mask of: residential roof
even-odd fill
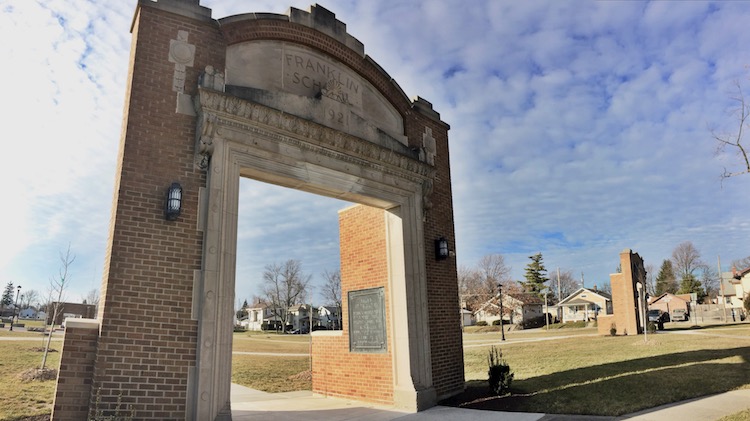
[[[682,294],[678,295],[670,293],[664,293],[652,299],[649,304],[653,304],[665,299],[665,298],[674,299],[679,299],[686,302],[690,302],[691,301],[690,294]]]
[[[607,301],[611,301],[611,295],[605,292],[599,290],[595,290],[582,287],[565,298],[558,303],[558,305],[577,305],[595,302],[587,299],[587,297],[582,297],[583,294],[593,294],[605,299]]]
[[[512,298],[522,302],[524,304],[544,304],[544,300],[537,295],[533,293],[509,293],[504,295],[506,295]]]

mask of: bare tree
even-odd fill
[[[326,270],[322,275],[325,281],[322,287],[321,293],[327,304],[335,307],[334,322],[334,327],[341,328],[341,322],[342,299],[341,278],[340,270],[337,270],[330,272]]]
[[[728,150],[733,151],[739,158],[740,164],[736,170],[730,171],[725,168],[721,178],[723,179],[739,175],[750,173],[750,161],[746,147],[743,143],[744,131],[750,129],[750,105],[746,102],[741,84],[737,80],[735,82],[737,93],[731,96],[731,100],[735,103],[735,107],[730,110],[730,114],[737,119],[738,126],[736,132],[732,133],[718,133],[714,130],[712,134],[717,143],[716,154],[720,154]]]
[[[653,264],[645,264],[646,277],[645,281],[646,293],[651,296],[656,296],[656,291],[655,268]]]
[[[578,280],[574,278],[573,271],[566,269],[553,272],[550,275],[551,280],[549,282],[550,290],[555,302],[559,299],[562,300],[580,288],[580,284]],[[558,271],[559,273],[559,283],[558,280]]]
[[[698,278],[696,273],[707,265],[702,261],[700,254],[693,244],[689,240],[678,245],[674,250],[672,254],[672,261],[676,277],[682,280],[689,278]]]
[[[40,298],[38,291],[34,290],[29,290],[24,292],[20,295],[19,302],[19,307],[22,308],[35,307],[35,308],[39,306],[39,302]]]
[[[732,261],[732,266],[736,269],[740,271],[741,271],[745,269],[750,268],[750,256],[740,259]]]
[[[86,304],[94,305],[97,309],[99,304],[100,298],[99,290],[95,288],[95,289],[90,290],[86,295],[82,297],[82,301],[85,305]]]
[[[44,348],[41,366],[41,370],[45,369],[49,349],[55,320],[57,319],[62,309],[61,303],[63,302],[65,290],[69,284],[69,278],[68,274],[70,266],[75,261],[75,255],[71,256],[70,249],[70,244],[64,254],[60,252],[61,267],[57,278],[51,278],[50,283],[49,297],[51,302],[52,297],[56,297],[56,301],[52,303],[51,320],[50,332],[47,338]]]
[[[263,296],[264,302],[271,310],[272,314],[281,321],[284,331],[289,319],[289,308],[297,304],[302,304],[305,302],[307,291],[311,276],[303,272],[301,264],[298,260],[291,259],[282,264],[275,263],[267,265],[263,274]]]
[[[482,304],[496,296],[498,292],[498,284],[503,284],[503,288],[513,283],[510,277],[511,268],[505,265],[504,256],[497,254],[483,256],[478,263],[476,268],[469,268],[465,266],[461,266],[458,270],[458,274],[459,290],[462,304],[465,308],[476,311]]]
[[[709,299],[715,299],[719,294],[720,285],[719,282],[719,275],[716,269],[706,264],[702,269],[701,279],[706,295]]]

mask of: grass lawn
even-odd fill
[[[25,382],[19,379],[19,374],[29,369],[37,368],[41,365],[42,354],[39,350],[42,346],[40,334],[36,333],[37,339],[18,341],[0,341],[0,393],[0,420],[15,420],[30,416],[47,414],[51,412],[55,386],[55,380]],[[53,341],[50,348],[56,351],[48,353],[47,367],[56,369],[59,364],[61,342]]]
[[[681,333],[662,333],[649,336],[649,342],[644,342],[643,336],[598,336],[560,339],[552,342],[497,342],[505,359],[515,373],[511,395],[503,397],[492,396],[487,385],[487,357],[489,346],[469,348],[465,351],[465,363],[467,390],[463,395],[446,403],[470,408],[515,411],[599,415],[620,415],[668,403],[740,388],[750,388],[750,325],[745,324],[730,327],[720,326]]]
[[[697,329],[674,330],[649,336],[647,344],[642,336],[597,336],[592,328],[573,329],[514,331],[506,332],[506,342],[500,341],[500,332],[464,333],[467,393],[446,403],[467,407],[495,410],[604,415],[620,415],[663,404],[739,388],[750,388],[750,323],[733,326],[722,325]],[[288,335],[235,333],[234,350],[240,352],[259,352],[267,355],[233,354],[232,381],[253,388],[270,392],[280,392],[311,389],[309,358],[289,355],[308,352],[310,336],[306,335]],[[9,332],[0,328],[0,336],[12,335],[20,340],[0,340],[0,405],[0,420],[17,420],[25,417],[51,413],[55,381],[23,382],[17,377],[22,371],[39,366],[42,354],[35,349],[43,346],[40,333]],[[515,374],[511,395],[503,397],[490,396],[487,384],[487,354],[491,344],[499,346]],[[59,363],[59,351],[49,354],[48,366],[55,369]],[[747,420],[749,414],[745,411],[723,421]],[[60,350],[61,342],[53,341],[53,349]]]

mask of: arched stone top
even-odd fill
[[[429,102],[419,98],[412,102],[393,78],[370,57],[365,54],[363,44],[346,32],[346,25],[335,18],[335,14],[318,5],[312,5],[308,12],[291,7],[287,15],[264,13],[253,13],[237,15],[219,19],[220,29],[229,47],[250,41],[272,40],[304,46],[337,60],[373,86],[395,109],[406,120],[415,112],[444,124]]]

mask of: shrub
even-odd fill
[[[503,321],[500,319],[496,320],[495,319],[492,323],[493,326],[498,326],[503,324]]]
[[[521,324],[524,329],[528,329],[541,327],[546,325],[545,320],[545,316],[543,315],[525,321]]]
[[[616,324],[614,323],[612,323],[609,331],[611,336],[616,336],[617,331]]]
[[[495,394],[499,396],[507,394],[510,392],[510,388],[514,375],[509,366],[502,358],[502,353],[500,349],[492,346],[489,352],[488,359],[489,370],[488,371],[488,381],[491,389]]]
[[[476,324],[476,326],[486,326],[488,325],[486,321],[478,321]]]
[[[657,325],[653,322],[651,321],[649,321],[647,325],[647,332],[650,333],[655,333],[657,329]]]

